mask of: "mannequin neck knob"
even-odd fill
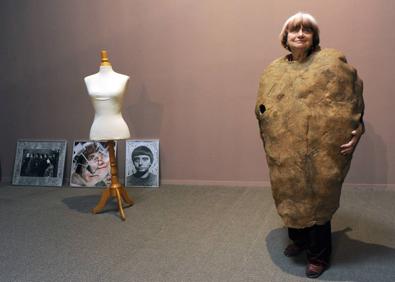
[[[102,50],[101,53],[101,66],[111,66],[111,63],[109,61],[108,55],[106,50]]]

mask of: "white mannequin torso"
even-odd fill
[[[129,129],[121,114],[121,108],[123,97],[129,77],[125,75],[114,72],[111,66],[100,66],[99,72],[84,78],[87,89],[92,101],[95,111],[95,117],[90,132],[90,140],[113,140],[126,139],[130,137]]]

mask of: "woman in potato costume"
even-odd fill
[[[349,169],[353,152],[364,130],[362,118],[364,109],[362,94],[363,85],[354,68],[348,64],[344,55],[339,51],[332,49],[320,49],[319,28],[314,18],[309,14],[297,13],[286,21],[280,34],[282,46],[292,53],[278,59],[268,66],[261,77],[255,113],[257,117],[269,167],[272,190],[277,210],[283,220],[292,243],[285,248],[284,254],[289,257],[298,255],[306,250],[308,262],[305,274],[312,279],[318,277],[328,268],[331,251],[331,229],[330,220],[338,207],[342,184]]]

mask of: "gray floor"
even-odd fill
[[[95,206],[101,193],[99,189],[24,187],[8,187],[0,187],[0,281],[203,281],[305,281],[304,274],[305,258],[291,259],[282,256],[282,250],[287,242],[286,233],[273,205],[270,188],[163,186],[158,189],[127,189],[135,199],[136,204],[126,210],[127,220],[123,223],[113,209],[116,203],[106,205],[110,211],[96,215],[90,214],[90,208]],[[334,250],[331,268],[320,277],[319,281],[395,281],[395,190],[381,190],[344,188],[341,206],[333,220]]]

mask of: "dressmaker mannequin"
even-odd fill
[[[99,72],[95,74],[85,77],[85,82],[88,92],[91,97],[95,112],[95,117],[90,132],[90,139],[98,141],[108,140],[108,148],[110,157],[111,173],[111,185],[103,192],[100,200],[96,207],[92,210],[95,214],[101,211],[104,207],[107,201],[112,197],[116,197],[118,202],[118,206],[122,220],[126,220],[122,204],[122,199],[129,206],[133,205],[133,200],[128,195],[125,189],[119,182],[117,175],[117,168],[114,147],[114,140],[126,139],[130,137],[129,129],[121,114],[122,99],[124,94],[129,77],[125,75],[114,72],[108,59],[107,52],[103,50],[101,53],[101,63]]]
[[[121,106],[124,94],[129,77],[125,75],[117,73],[113,70],[111,64],[109,63],[106,51],[102,51],[101,54],[102,58],[102,62],[98,73],[85,77],[85,83],[93,104],[95,111],[95,117],[90,132],[90,140],[113,140],[126,139],[130,137],[129,129],[121,114]]]

